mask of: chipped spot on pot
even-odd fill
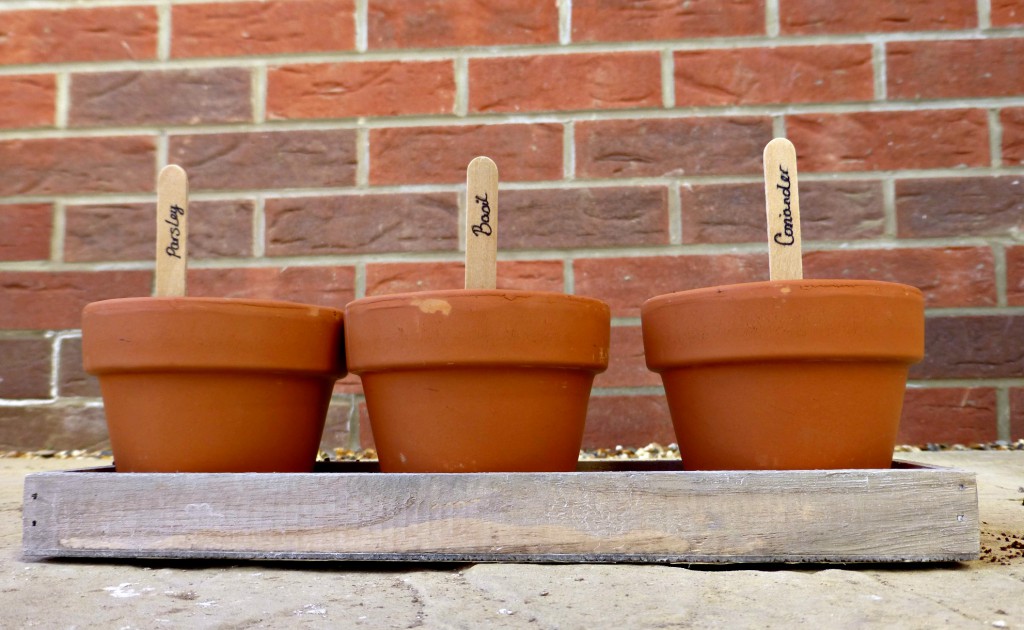
[[[787,286],[784,286],[780,288],[780,292],[784,294],[788,294],[792,291],[791,287]]]
[[[447,300],[432,298],[420,300],[413,300],[411,304],[419,308],[420,311],[427,314],[440,313],[446,316],[450,314],[452,306]]]

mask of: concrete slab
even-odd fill
[[[193,628],[290,628],[294,627],[439,628],[509,627],[514,628],[690,627],[695,625],[932,628],[946,625],[970,628],[1024,628],[1024,557],[1008,547],[1013,540],[1024,541],[1024,452],[966,452],[901,454],[902,459],[971,470],[978,472],[983,547],[990,550],[978,561],[953,565],[789,566],[678,567],[631,565],[410,565],[324,563],[118,562],[68,561],[24,562],[21,558],[21,495],[24,476],[31,472],[103,465],[99,461],[0,459],[0,627]]]

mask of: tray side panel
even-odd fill
[[[573,562],[655,562],[940,561],[973,559],[979,555],[975,475],[955,470],[893,470],[865,471],[631,472],[523,474],[219,474],[42,473],[26,478],[24,551],[26,556],[158,557]]]

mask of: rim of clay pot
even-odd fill
[[[548,366],[588,369],[597,373],[607,369],[610,331],[610,308],[603,302],[593,298],[550,292],[492,289],[457,289],[383,295],[356,300],[345,307],[348,368],[354,373],[384,370],[455,366]]]
[[[774,359],[839,360],[852,359],[901,361],[911,363],[921,360],[924,353],[924,300],[921,290],[905,284],[867,280],[802,279],[797,280],[756,282],[695,289],[651,298],[642,305],[641,316],[646,359],[649,368],[656,371],[683,365]],[[837,331],[836,323],[851,323],[858,335],[854,341]]]
[[[328,307],[274,300],[202,297],[139,297],[107,300],[89,304],[83,309],[82,324],[83,363],[87,372],[94,374],[151,369],[162,371],[210,370],[312,373],[341,377],[346,373],[343,340],[344,311]]]

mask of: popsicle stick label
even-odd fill
[[[802,279],[802,263],[796,152],[792,143],[784,138],[775,138],[764,149],[764,166],[767,232],[769,247],[770,276],[772,280]]]
[[[471,161],[467,169],[466,226],[466,264],[465,289],[492,289],[496,287],[496,263],[498,232],[497,222],[498,202],[498,172],[495,163],[487,157],[478,157]]]
[[[156,256],[155,296],[184,296],[186,292],[188,202],[188,185],[186,172],[178,165],[170,165],[161,170],[157,181]]]

